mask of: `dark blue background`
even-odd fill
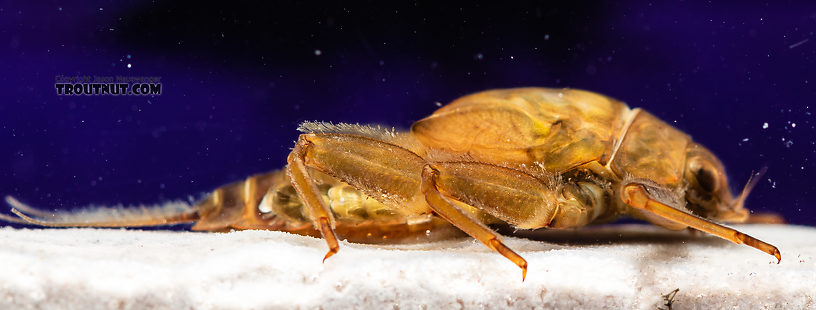
[[[1,4],[0,23],[0,194],[10,194],[39,207],[69,208],[91,204],[152,203],[194,196],[248,175],[281,167],[297,135],[295,128],[303,119],[386,124],[404,128],[458,96],[490,88],[528,86],[571,87],[597,91],[646,109],[688,133],[718,154],[727,167],[734,189],[742,186],[752,171],[768,165],[768,172],[748,200],[749,209],[782,213],[791,223],[816,225],[813,193],[816,74],[816,6],[813,1],[732,5],[699,2],[655,3],[650,2],[545,4],[523,3],[510,5],[476,4],[437,6],[431,1],[397,7],[379,7],[379,2],[320,5],[316,3],[252,4],[236,1],[215,6],[196,2],[118,3],[103,1],[83,4]],[[57,96],[54,87],[55,75],[105,75],[162,76],[163,93],[159,96]]]

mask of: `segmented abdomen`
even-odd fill
[[[319,232],[315,230],[307,212],[293,188],[286,178],[284,170],[277,170],[264,174],[254,175],[244,180],[226,185],[217,189],[207,198],[196,204],[199,217],[192,230],[217,231],[225,231],[233,229],[259,229],[283,231],[304,235],[319,237]],[[324,200],[332,209],[336,224],[335,231],[339,237],[353,242],[364,243],[402,242],[423,241],[446,238],[462,233],[439,217],[430,214],[405,216],[400,210],[381,203],[350,186],[320,172],[311,169],[310,173]]]

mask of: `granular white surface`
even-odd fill
[[[535,237],[549,242],[507,237],[507,243],[529,261],[528,278],[522,283],[520,269],[504,258],[467,238],[422,244],[385,246],[342,243],[340,253],[322,263],[326,248],[322,240],[279,232],[249,231],[226,233],[205,233],[103,229],[0,229],[0,309],[460,309],[636,308],[653,310],[664,302],[661,296],[679,287],[673,309],[702,308],[772,308],[795,309],[816,307],[816,228],[767,224],[735,226],[740,230],[779,247],[783,258],[779,265],[773,257],[746,246],[736,245],[707,235],[691,236],[685,232],[668,232],[645,225],[627,225],[572,232],[558,232]]]

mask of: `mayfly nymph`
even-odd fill
[[[338,252],[338,236],[354,242],[378,242],[423,236],[432,231],[458,229],[514,262],[526,277],[527,261],[503,243],[502,238],[487,225],[506,223],[518,229],[571,228],[610,221],[623,216],[635,217],[672,230],[691,228],[761,250],[781,260],[780,252],[772,245],[715,222],[745,222],[750,214],[744,207],[745,199],[756,181],[749,181],[739,195],[732,195],[722,163],[708,149],[643,109],[631,109],[620,101],[591,92],[573,89],[519,88],[484,91],[460,98],[415,123],[406,131],[385,130],[377,126],[304,122],[297,128],[302,132],[288,157],[285,169],[257,175],[219,188],[192,207],[116,211],[112,213],[49,213],[25,205],[10,197],[6,199],[20,219],[0,214],[4,220],[47,226],[124,227],[194,222],[193,230],[268,229],[324,237],[329,249],[323,260]]]

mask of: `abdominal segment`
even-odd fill
[[[308,213],[294,189],[286,178],[283,169],[269,173],[253,176],[244,180],[224,186],[216,190],[207,198],[196,205],[200,215],[199,221],[193,226],[192,230],[223,231],[234,229],[260,229],[284,231],[302,235],[320,237],[320,233],[314,227]],[[335,233],[342,239],[358,243],[393,243],[420,242],[443,239],[463,234],[443,219],[431,214],[410,214],[398,207],[386,205],[368,196],[351,186],[315,170],[310,170],[310,175],[314,180],[317,188],[325,202],[331,207],[336,222]]]

